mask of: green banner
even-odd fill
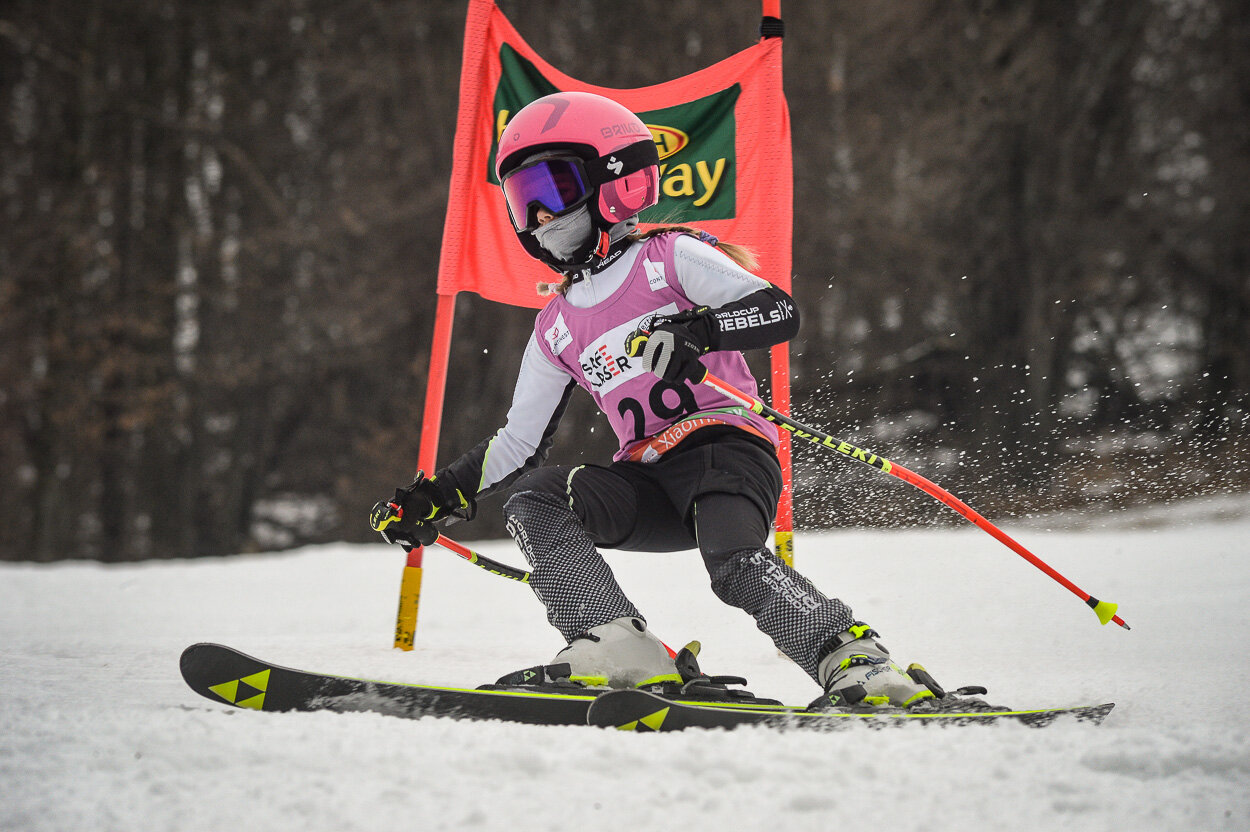
[[[640,220],[651,223],[697,223],[702,220],[729,219],[736,215],[735,105],[742,89],[735,84],[719,92],[684,104],[638,113],[654,137],[660,157],[661,195],[659,203],[641,214]],[[498,184],[493,172],[498,139],[511,116],[529,102],[558,91],[532,63],[505,43],[499,52],[502,72],[493,103],[495,119],[487,173],[488,182]]]

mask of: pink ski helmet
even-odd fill
[[[516,233],[529,254],[559,270],[567,270],[571,264],[554,261],[533,236],[538,206],[558,217],[588,204],[596,233],[585,249],[585,261],[572,265],[586,267],[608,253],[607,230],[656,204],[659,197],[658,153],[650,130],[635,114],[609,98],[586,92],[558,92],[525,105],[507,124],[500,136],[495,167]]]

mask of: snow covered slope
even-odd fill
[[[1039,731],[1011,725],[961,729],[851,730],[830,735],[780,734],[762,730],[664,735],[331,714],[268,714],[218,707],[185,688],[176,667],[183,646],[215,640],[284,665],[371,678],[471,685],[550,658],[562,644],[526,587],[491,576],[438,549],[428,552],[417,649],[407,654],[390,648],[402,552],[383,546],[328,546],[275,554],[111,567],[77,562],[46,566],[0,564],[0,830],[28,830],[454,830],[538,828],[831,830],[843,827],[889,829],[1247,830],[1250,821],[1250,498],[1222,498],[1106,523],[1077,517],[1006,528],[1028,547],[1094,595],[1117,602],[1132,631],[1102,626],[1081,602],[978,529],[808,533],[797,536],[798,564],[823,590],[847,600],[903,662],[922,661],[944,685],[985,684],[993,701],[1018,706],[1119,703],[1104,726],[1060,725]],[[738,613],[713,598],[697,554],[608,554],[619,578],[661,637],[675,646],[698,637],[706,671],[746,675],[758,693],[805,703],[816,688]],[[479,545],[491,558],[521,563],[511,542]]]

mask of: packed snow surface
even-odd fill
[[[1248,830],[1250,821],[1250,498],[1225,497],[1115,518],[1062,517],[1004,528],[1083,588],[1117,604],[1133,631],[1102,625],[1079,600],[980,530],[838,531],[797,535],[797,563],[824,591],[847,600],[903,662],[920,661],[946,685],[984,684],[994,702],[1018,707],[1118,703],[1104,725],[854,728],[829,734],[745,730],[645,735],[585,728],[399,719],[369,714],[274,714],[233,709],[198,697],[179,678],[178,657],[188,643],[215,640],[274,663],[341,675],[470,686],[551,657],[562,644],[527,587],[490,575],[439,549],[427,553],[416,650],[391,649],[402,552],[382,545],[330,545],[283,553],[117,566],[80,562],[0,567],[0,830],[34,830],[455,830],[531,828],[773,830],[890,829]],[[672,645],[701,639],[704,670],[747,676],[757,693],[805,703],[818,691],[740,612],[722,606],[711,593],[697,553],[654,555],[608,552],[609,562],[656,632]],[[511,541],[478,545],[490,558],[521,563]]]

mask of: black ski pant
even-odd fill
[[[607,466],[547,466],[521,477],[505,506],[506,526],[532,567],[530,585],[547,609],[549,622],[569,641],[592,628],[623,616],[643,617],[625,595],[597,548],[659,552],[699,549],[710,577],[712,590],[724,602],[747,611],[777,646],[815,679],[817,666],[833,637],[853,625],[852,611],[841,601],[827,597],[765,546],[782,486],[780,466],[772,446],[737,428],[715,426],[702,429],[653,463],[617,462]]]

